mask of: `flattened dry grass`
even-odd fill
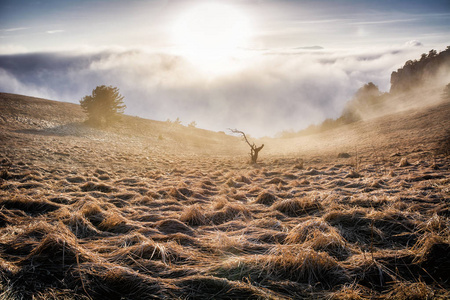
[[[372,241],[380,242],[383,238],[381,232],[372,226],[372,220],[367,218],[367,213],[365,210],[357,209],[352,209],[345,211],[333,210],[325,214],[322,218],[327,222],[338,229],[340,233],[348,242],[367,245],[370,245]]]
[[[97,191],[105,193],[109,193],[117,191],[118,190],[109,185],[102,183],[97,183],[89,181],[84,184],[80,186],[81,191],[87,192],[92,191]]]
[[[180,221],[181,221],[190,225],[197,226],[205,225],[207,222],[207,220],[204,212],[200,205],[196,204],[186,207],[180,217]]]
[[[293,155],[261,157],[260,163],[251,166],[242,164],[245,158],[224,153],[217,157],[213,151],[204,156],[183,154],[185,144],[173,144],[169,133],[163,132],[163,141],[146,133],[142,140],[132,135],[126,137],[105,130],[88,137],[32,134],[33,140],[26,141],[31,134],[10,132],[5,146],[0,144],[0,298],[13,299],[319,299],[391,299],[448,298],[450,289],[448,278],[449,247],[448,160],[442,156],[430,158],[428,145],[398,148],[399,157],[382,152],[375,163],[373,153],[363,149],[358,155],[361,159],[357,176],[351,176],[354,166],[321,153],[302,154],[304,166],[298,167],[298,158]],[[409,157],[410,166],[398,166],[401,157]],[[207,141],[222,149],[219,139]],[[198,142],[198,148],[212,146]]]
[[[26,196],[22,196],[18,195],[13,197],[9,199],[0,199],[0,207],[7,209],[16,209],[21,210],[26,213],[32,215],[37,215],[44,214],[51,211],[57,210],[60,206],[45,199],[33,199]]]
[[[139,261],[144,260],[156,260],[161,262],[166,265],[182,261],[187,261],[189,258],[189,251],[184,251],[180,245],[176,243],[164,243],[156,242],[151,239],[146,239],[139,243],[118,249],[109,254],[108,253],[108,258],[113,261],[122,262],[127,262],[130,264],[139,264]]]
[[[296,198],[291,198],[293,199],[288,199],[280,200],[276,202],[272,205],[272,208],[281,212],[288,216],[293,217],[302,216],[300,215],[310,214],[316,211],[321,209],[321,204],[313,199],[309,198],[304,198],[300,199]]]
[[[193,230],[191,228],[180,221],[175,219],[169,219],[165,220],[162,220],[156,223],[156,227],[154,227],[163,233],[167,234],[178,233],[183,233],[188,235],[192,235],[193,234]]]
[[[97,299],[119,299],[123,298],[132,299],[161,299],[165,288],[163,283],[156,279],[124,267],[119,265],[104,263],[106,264],[96,264],[86,263],[81,265],[79,272],[74,272],[74,280],[73,285],[81,285],[82,281],[85,288],[84,292],[92,298]]]
[[[333,300],[359,300],[366,299],[372,297],[373,297],[373,293],[367,288],[363,286],[352,283],[353,284],[346,284],[336,291],[332,292],[328,297],[328,299]]]
[[[416,300],[429,299],[433,299],[435,295],[434,294],[432,289],[423,282],[420,281],[416,282],[412,282],[403,281],[395,283],[390,289],[389,292],[384,295],[384,299],[407,299]]]
[[[180,288],[177,294],[193,299],[203,298],[210,299],[278,299],[280,298],[260,288],[254,286],[245,282],[231,281],[223,278],[219,278],[211,276],[196,275],[192,276],[188,276],[182,279],[175,281],[176,286]]]
[[[91,262],[102,263],[98,256],[79,244],[75,235],[67,228],[61,224],[54,226],[41,222],[37,222],[29,225],[23,228],[20,234],[13,236],[7,235],[10,240],[7,244],[9,248],[5,251],[10,257],[14,257],[16,268],[11,268],[11,277],[20,279],[20,288],[16,287],[17,282],[12,284],[12,288],[14,296],[28,298],[35,292],[41,293],[46,289],[50,287],[59,289],[64,288],[63,282],[70,274],[78,263]]]
[[[286,280],[310,284],[319,284],[330,287],[340,282],[345,282],[348,278],[346,271],[337,261],[324,252],[318,252],[311,249],[300,249],[296,246],[276,246],[266,255],[259,255],[241,259],[230,259],[212,270],[213,274],[233,280],[241,280],[244,278],[249,278],[261,284],[266,284],[273,280]]]
[[[432,233],[429,233],[422,236],[414,246],[413,249],[416,253],[415,262],[419,264],[426,270],[428,270],[427,275],[440,281],[448,277],[448,271],[450,268],[450,240],[449,236],[443,236]]]
[[[222,224],[229,221],[236,219],[242,219],[244,220],[251,217],[251,213],[244,205],[236,203],[229,203],[224,206],[220,210],[216,211],[210,212],[206,215],[206,218],[216,225]]]
[[[269,206],[271,205],[278,200],[276,196],[269,192],[264,192],[259,194],[255,201],[255,203]]]
[[[308,247],[318,251],[325,251],[330,255],[338,259],[345,259],[351,254],[351,250],[348,246],[346,241],[342,237],[336,229],[320,219],[321,218],[312,218],[297,225],[297,226],[290,230],[286,238],[285,242],[289,244],[299,244],[303,247]]]

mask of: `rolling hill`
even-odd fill
[[[0,94],[0,299],[273,299],[325,298],[330,299],[444,299],[450,297],[448,278],[450,245],[450,205],[448,143],[450,123],[450,103],[438,99],[439,92],[414,94],[428,105],[414,105],[332,129],[318,134],[285,139],[265,139],[256,141],[266,145],[257,164],[248,164],[248,146],[239,138],[220,133],[127,116],[111,128],[95,129],[84,125],[84,116],[79,105],[4,93]]]

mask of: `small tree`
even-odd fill
[[[258,155],[264,146],[264,144],[263,144],[259,147],[256,146],[255,143],[250,144],[244,132],[236,129],[229,129],[232,133],[236,134],[240,134],[244,138],[245,142],[249,145],[251,150],[250,155],[251,159],[251,163],[254,164],[257,162]]]
[[[174,120],[173,124],[178,125],[182,125],[182,123],[179,117],[177,117],[175,121]]]
[[[447,87],[445,87],[442,95],[442,99],[446,101],[450,101],[450,83],[445,86]]]
[[[119,89],[117,87],[109,86],[101,85],[103,86],[98,86],[92,91],[92,95],[88,95],[84,97],[80,100],[80,104],[82,108],[88,115],[88,122],[94,125],[98,126],[103,124],[108,125],[115,121],[117,121],[123,113],[126,107],[123,102],[124,97],[119,93]]]

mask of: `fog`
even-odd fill
[[[89,94],[98,85],[112,85],[118,87],[125,98],[126,114],[157,120],[175,119],[179,117],[184,125],[196,120],[198,127],[218,131],[226,131],[228,127],[243,130],[255,137],[273,136],[284,130],[299,130],[311,124],[320,122],[327,118],[335,118],[340,115],[346,103],[363,84],[372,81],[383,91],[388,91],[391,72],[402,66],[407,60],[419,58],[420,54],[431,50],[416,41],[396,47],[352,50],[336,50],[317,47],[310,49],[246,50],[246,58],[236,58],[233,64],[238,67],[231,71],[209,72],[197,67],[180,56],[150,52],[143,49],[118,49],[84,52],[36,53],[0,56],[0,91],[76,103],[85,95]]]

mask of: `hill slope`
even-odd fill
[[[162,151],[190,153],[194,152],[206,155],[221,155],[233,153],[233,151],[240,151],[244,148],[237,138],[223,134],[195,128],[189,128],[185,126],[124,115],[121,121],[107,128],[98,129],[92,128],[84,124],[86,117],[79,105],[19,95],[0,93],[0,128],[3,134],[22,133],[50,136],[60,136],[85,138],[89,140],[101,140],[119,144],[124,147],[140,147],[144,149],[158,149]]]
[[[419,107],[412,105],[408,108],[404,108],[393,113],[375,117],[345,125],[316,134],[294,138],[273,140],[266,149],[267,151],[285,153],[293,152],[299,154],[336,154],[340,152],[353,152],[357,151],[368,153],[382,153],[400,151],[409,151],[420,148],[429,151],[434,151],[440,147],[444,140],[448,138],[450,127],[450,102],[433,102],[431,98],[429,105]]]
[[[170,123],[150,120],[125,115],[119,123],[108,128],[94,129],[84,124],[85,116],[79,105],[12,94],[0,93],[0,135],[11,137],[23,134],[31,134],[35,136],[46,136],[80,138],[90,141],[99,141],[115,143],[120,147],[131,148],[138,152],[142,149],[160,151],[176,155],[218,155],[245,156],[249,149],[243,141],[236,137],[201,129],[187,127]],[[313,154],[332,154],[357,150],[370,152],[389,149],[407,148],[411,145],[425,144],[428,150],[436,149],[445,138],[450,127],[450,103],[441,101],[441,88],[421,89],[405,94],[397,94],[396,99],[385,105],[387,109],[363,120],[313,135],[287,139],[277,139],[267,138],[256,142],[266,145],[261,155],[283,155],[291,153],[300,155]]]
[[[203,130],[180,127],[127,116],[113,128],[99,130],[83,126],[83,115],[77,105],[0,93],[0,299],[301,299],[306,298],[343,299],[403,299],[450,298],[448,271],[450,267],[450,169],[448,157],[434,151],[449,125],[449,103],[442,103],[361,121],[312,136],[290,139],[267,139],[258,164],[248,165],[248,146],[238,138]],[[336,154],[349,151],[349,159]]]

